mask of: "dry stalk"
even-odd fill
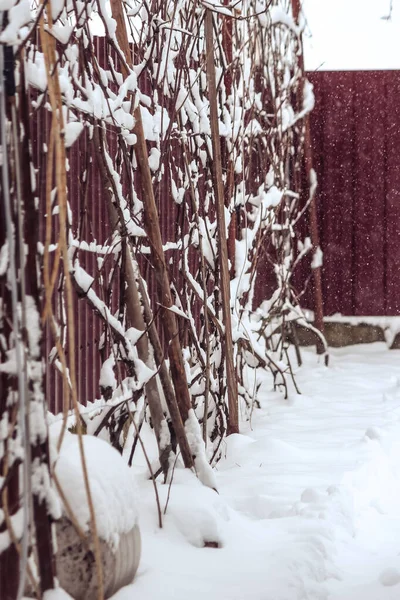
[[[40,36],[44,54],[49,96],[53,115],[58,120],[55,135],[56,183],[57,187],[60,225],[60,248],[63,258],[64,275],[66,284],[67,300],[68,338],[70,353],[69,369],[71,382],[71,388],[73,404],[76,416],[77,429],[83,474],[90,516],[90,522],[94,543],[94,551],[98,584],[98,600],[104,600],[104,589],[100,545],[97,530],[95,512],[91,493],[82,437],[82,429],[76,391],[76,384],[74,342],[75,337],[72,290],[69,268],[69,262],[66,233],[67,229],[67,199],[66,195],[67,187],[65,163],[66,159],[63,132],[64,128],[62,110],[62,100],[57,71],[53,71],[56,64],[55,41],[53,37],[46,33],[43,15],[40,20]],[[47,21],[50,30],[52,26],[51,5],[49,1],[46,7]]]

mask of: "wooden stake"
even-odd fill
[[[153,348],[154,356],[157,365],[159,369],[159,375],[173,428],[179,447],[185,467],[190,469],[194,464],[193,458],[186,434],[182,419],[175,396],[174,389],[171,382],[165,360],[163,351],[147,295],[143,282],[140,277],[138,282],[143,308],[143,316],[148,330],[149,338]]]
[[[125,254],[126,258],[124,275],[127,285],[127,298],[126,302],[128,318],[136,329],[143,330],[147,328],[146,341],[147,343],[147,336],[153,348],[155,362],[159,370],[159,376],[168,408],[172,424],[179,446],[185,467],[189,468],[193,467],[193,459],[187,439],[181,415],[165,361],[157,330],[141,277],[136,275],[133,268],[132,260],[136,262],[135,257],[131,255],[132,249],[126,244]],[[113,230],[117,227],[118,222],[123,222],[123,218],[119,217],[117,210],[113,203],[113,198],[117,193],[113,186],[113,180],[109,177],[105,160],[101,148],[101,141],[98,127],[94,129],[93,137],[95,142],[97,162],[104,188],[107,192],[108,196],[109,219]],[[158,400],[155,395],[148,398],[150,410],[156,432],[157,439],[160,449],[161,435],[163,426],[161,420],[164,416],[158,405]],[[144,344],[143,335],[138,345],[138,355],[145,362],[144,355],[148,356],[148,343]],[[160,456],[160,464],[164,469],[166,455],[170,453],[168,447]],[[156,419],[159,424],[159,434],[157,427]],[[149,391],[146,384],[146,394]],[[151,400],[154,400],[152,409]],[[155,382],[154,378],[150,381]]]
[[[314,287],[315,316],[314,323],[315,327],[324,334],[322,278],[322,270],[320,266],[313,269]],[[304,118],[305,135],[304,146],[304,163],[308,182],[311,182],[313,166],[312,148],[309,113]],[[319,248],[320,244],[318,227],[317,208],[317,197],[314,193],[310,206],[310,233],[313,250],[315,253]],[[301,10],[300,0],[291,0],[294,21],[298,24]],[[301,89],[301,101],[303,97],[304,78],[304,56],[302,51],[299,61],[301,70],[303,75],[300,83]],[[325,351],[325,347],[319,339],[316,344],[318,354],[323,354]],[[302,46],[302,40],[300,39],[301,48]]]
[[[218,232],[218,254],[219,262],[222,306],[225,331],[225,358],[229,413],[228,422],[228,434],[239,433],[238,416],[238,399],[236,375],[234,364],[230,301],[230,282],[226,233],[224,193],[223,185],[218,113],[215,65],[214,61],[213,32],[213,15],[211,10],[206,9],[205,20],[206,55],[207,76],[209,92],[211,129],[213,156],[213,167],[212,172],[213,176]]]
[[[233,19],[224,15],[222,25],[222,45],[228,67],[224,74],[225,93],[227,99],[232,94],[233,72],[233,45],[232,41],[233,33]],[[234,165],[232,159],[229,153],[227,140],[222,139],[222,160],[226,171],[225,198],[225,206],[229,209],[231,204],[234,187]],[[231,214],[228,232],[227,251],[228,249],[228,258],[230,262],[230,275],[232,279],[235,277],[236,237],[237,239],[237,215],[234,206]],[[229,6],[229,0],[224,0],[225,5]]]
[[[168,352],[171,374],[175,391],[175,395],[183,422],[187,421],[191,407],[191,399],[186,378],[177,322],[175,315],[170,309],[174,304],[172,298],[168,273],[162,244],[162,240],[150,169],[148,159],[148,150],[143,128],[140,106],[134,110],[135,125],[134,132],[137,137],[137,142],[134,147],[141,180],[145,230],[150,244],[152,263],[155,273],[159,303],[166,308],[163,315],[162,322],[166,337],[169,342]],[[111,0],[112,16],[117,21],[116,37],[128,64],[133,67],[131,53],[128,40],[121,0]],[[129,75],[125,67],[125,75]]]
[[[159,451],[160,464],[166,478],[167,477],[169,466],[169,458],[171,450],[171,443],[164,446],[165,430],[168,427],[162,406],[156,377],[152,377],[145,385],[146,395],[155,432]],[[144,321],[133,263],[133,259],[127,242],[124,249],[126,255],[125,262],[125,279],[127,286],[126,292],[127,296],[127,303],[126,308],[129,321],[132,326],[140,331],[145,332],[146,326]],[[139,358],[150,368],[154,368],[154,362],[151,358],[147,333],[143,333],[142,337],[138,341],[136,345]]]
[[[42,45],[47,78],[49,99],[54,120],[55,132],[55,170],[58,199],[60,232],[59,237],[59,243],[63,260],[63,269],[65,281],[69,362],[69,371],[73,404],[76,418],[79,449],[86,495],[89,511],[89,519],[94,545],[94,552],[97,580],[97,594],[98,600],[104,600],[103,571],[100,546],[97,530],[95,511],[91,493],[82,437],[82,425],[78,405],[74,352],[75,334],[73,304],[72,286],[70,274],[67,241],[67,193],[66,154],[64,138],[64,125],[62,109],[62,98],[57,68],[56,51],[56,40],[46,28],[51,29],[53,24],[52,20],[51,5],[49,1],[46,5],[47,24],[42,13],[39,23],[40,40]],[[50,581],[47,572],[46,557],[39,554],[39,562],[44,563],[40,569],[42,592],[49,588],[43,587],[44,582]],[[40,527],[40,523],[35,519],[36,528]],[[53,587],[53,583],[45,583],[51,587]]]

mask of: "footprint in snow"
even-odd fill
[[[397,585],[400,581],[400,573],[397,569],[393,568],[388,568],[383,571],[380,575],[379,580],[382,585],[387,586],[392,586]]]
[[[365,433],[365,437],[370,439],[373,440],[380,440],[382,437],[381,431],[377,428],[375,427],[371,427],[367,429]]]

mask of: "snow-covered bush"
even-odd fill
[[[27,0],[6,0],[0,32],[0,72],[5,72],[5,84],[0,90],[0,128],[2,137],[0,245],[0,353],[1,357],[0,450],[8,502],[2,502],[0,558],[16,565],[6,593],[13,598],[23,586],[26,571],[38,595],[54,586],[52,522],[61,516],[54,489],[56,484],[69,520],[84,530],[89,521],[98,583],[101,579],[102,562],[99,544],[131,531],[110,518],[108,499],[124,523],[133,519],[125,496],[117,497],[122,485],[117,468],[105,506],[101,501],[100,479],[91,449],[102,436],[132,463],[145,420],[154,429],[159,465],[148,468],[154,480],[159,466],[166,480],[179,460],[211,488],[217,487],[211,467],[220,457],[223,437],[239,430],[239,413],[249,417],[256,401],[255,366],[271,369],[276,385],[284,385],[288,370],[285,322],[302,316],[290,281],[296,264],[295,227],[303,213],[299,193],[305,118],[312,106],[312,91],[301,70],[301,24],[293,17],[289,0],[246,0],[227,7],[216,1],[162,0],[88,1],[54,0],[38,5]],[[54,389],[62,399],[64,418],[59,443],[61,451],[53,473],[48,451],[43,357],[47,362],[47,377],[57,377]],[[76,363],[85,342],[75,330],[76,314],[92,325],[102,366],[97,373],[99,391],[88,397],[79,375],[92,367]],[[254,312],[254,292],[260,265],[268,263],[276,279],[275,292]],[[69,468],[73,479],[83,476],[78,505],[68,499],[69,479],[62,481]],[[28,565],[30,548],[38,547],[38,579]],[[41,343],[43,331],[52,348],[44,358]],[[68,436],[72,418],[76,437]],[[78,520],[84,510],[86,526]],[[311,246],[302,244],[300,256]]]

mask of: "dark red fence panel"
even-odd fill
[[[335,83],[335,94],[320,94],[316,91],[316,110],[312,118],[314,150],[314,165],[318,178],[319,219],[322,245],[324,252],[324,268],[323,272],[325,307],[326,312],[352,312],[352,256],[353,210],[352,194],[353,166],[352,130],[354,89],[351,73],[339,73]],[[328,85],[330,73],[322,73],[321,82],[323,86]],[[333,150],[327,155],[326,146]],[[343,120],[347,123],[347,128],[342,127]],[[324,251],[329,246],[329,252]]]
[[[386,305],[387,314],[392,315],[400,314],[400,164],[399,152],[400,146],[400,74],[396,73],[390,81],[387,77],[386,96],[387,100],[386,121],[386,161],[387,169],[386,192]]]
[[[354,88],[357,92],[353,98],[354,112],[353,163],[354,167],[353,196],[354,217],[353,222],[355,243],[354,248],[354,313],[358,315],[369,314],[386,314],[385,281],[385,238],[386,234],[385,219],[386,193],[385,195],[386,163],[385,133],[386,127],[385,118],[386,114],[385,97],[386,73],[354,73]]]
[[[314,161],[318,179],[318,207],[321,244],[324,254],[323,282],[325,314],[341,313],[347,315],[400,315],[400,109],[399,105],[400,71],[366,71],[361,72],[315,72],[308,75],[314,86],[317,107],[311,116]]]
[[[307,74],[314,87],[315,107],[311,115],[311,126],[314,167],[318,176],[317,205],[321,246],[324,254],[323,269],[323,281],[324,311],[326,315],[341,313],[345,315],[400,315],[400,71],[327,72],[320,71]],[[305,293],[301,295],[301,302],[305,308],[313,308],[313,284],[310,278],[310,258],[306,257],[294,275],[293,284],[297,293],[302,292],[307,281]],[[258,275],[255,305],[270,294],[275,287],[271,282],[271,270],[266,266]],[[298,234],[301,239],[309,235],[307,219],[298,225]]]

